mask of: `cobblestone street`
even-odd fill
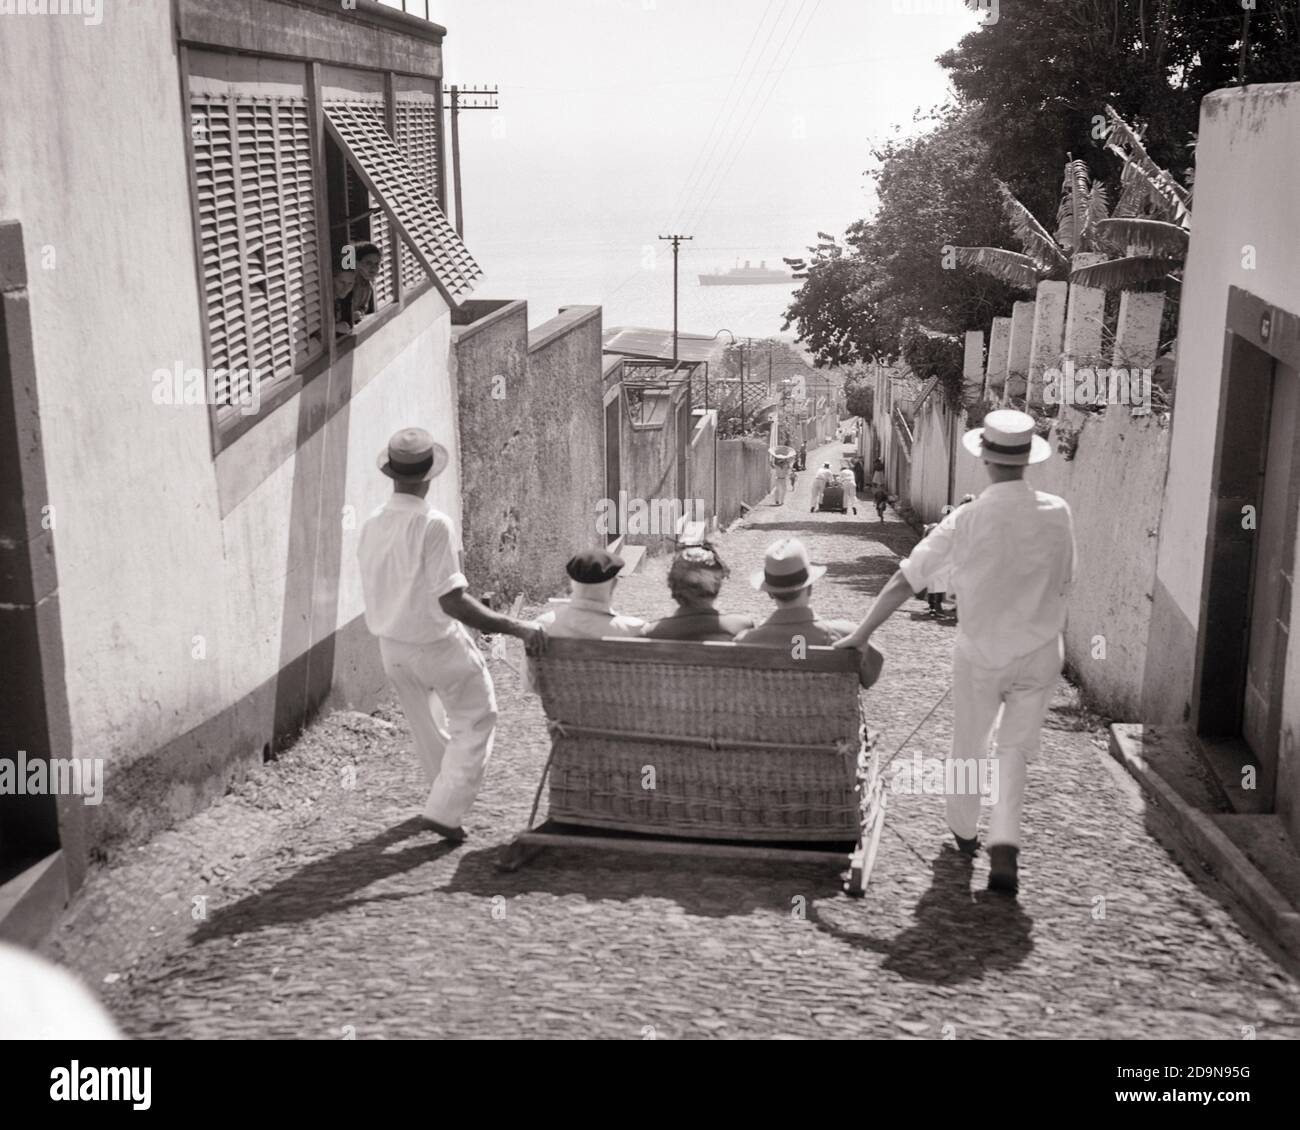
[[[851,901],[828,869],[551,850],[514,875],[495,871],[498,851],[526,822],[548,746],[541,711],[502,661],[492,661],[502,713],[495,752],[463,846],[454,848],[414,826],[422,789],[402,715],[392,701],[374,715],[334,714],[204,813],[115,860],[89,879],[46,952],[86,977],[127,1034],[145,1038],[737,1037],[1300,1038],[1296,985],[1199,881],[1193,881],[1151,835],[1149,813],[1136,786],[1107,754],[1105,730],[1062,680],[1028,787],[1019,903],[985,895],[986,853],[969,865],[949,844],[940,797],[893,795],[867,898]],[[839,448],[814,451],[785,506],[760,505],[719,543],[734,572],[718,606],[765,616],[771,602],[747,583],[768,541],[796,534],[829,569],[812,602],[821,615],[858,620],[916,537],[894,512],[881,524],[867,501],[856,516],[808,512],[811,471]],[[887,658],[882,679],[866,698],[869,724],[889,755],[947,687],[954,624],[921,618],[923,603],[912,601],[875,638]],[[670,610],[663,558],[647,559],[615,594],[618,610],[650,617]],[[946,700],[899,756],[944,754],[952,712]]]

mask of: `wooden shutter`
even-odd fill
[[[357,103],[327,103],[325,110],[329,130],[370,190],[391,212],[401,237],[409,242],[422,267],[429,273],[450,305],[457,306],[472,290],[483,274],[420,176],[412,169],[385,128],[382,113],[370,106]]]
[[[381,269],[373,283],[376,313],[396,300],[393,267],[393,257],[397,249],[397,241],[393,236],[386,216],[381,209],[371,213],[367,221],[355,224],[347,237],[350,243],[362,240],[356,229],[369,232],[368,239],[381,249],[383,259]],[[363,182],[352,169],[345,178],[347,198],[346,207],[348,216],[352,217],[371,208],[378,208],[378,200],[372,200]],[[346,106],[377,114],[382,118],[386,109],[383,97],[359,97],[345,101],[329,101],[328,106]]]
[[[205,285],[204,293],[219,424],[236,417],[247,400],[251,375],[256,372],[263,396],[271,384],[287,379],[323,347],[323,328],[309,116],[306,100],[236,93],[226,98],[209,95],[192,99],[192,131]]]
[[[432,93],[420,90],[398,90],[395,97],[395,117],[396,143],[408,163],[435,199],[439,196],[438,137],[439,117],[437,97]],[[404,291],[422,284],[428,276],[407,242],[402,240],[401,270]]]
[[[218,372],[217,403],[228,398],[227,372],[247,365],[247,338],[243,307],[244,281],[240,251],[238,207],[234,181],[234,164],[230,106],[225,99],[194,100],[191,107],[191,134],[193,145],[207,321],[210,350],[209,364]]]

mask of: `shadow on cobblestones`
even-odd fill
[[[847,590],[874,596],[898,568],[897,559],[891,556],[876,555],[856,558],[850,561],[834,561],[826,564],[827,577],[842,583]]]
[[[610,855],[560,848],[550,848],[513,874],[497,872],[498,847],[463,854],[453,878],[438,890],[447,893],[466,893],[480,897],[513,896],[536,893],[561,898],[579,895],[588,902],[633,902],[644,899],[672,901],[686,914],[702,918],[722,918],[749,915],[757,911],[789,912],[792,881],[806,897],[832,897],[840,892],[840,883],[834,867],[777,865],[677,857]]]
[[[919,899],[914,911],[914,924],[892,938],[882,939],[843,926],[811,904],[808,920],[833,937],[860,949],[885,956],[883,967],[907,981],[948,986],[979,979],[990,971],[1011,969],[1022,963],[1034,949],[1031,934],[1033,921],[1014,900],[983,891],[971,893],[973,862],[945,843],[932,865],[931,885]]]
[[[192,934],[191,945],[198,945],[215,938],[248,933],[273,925],[303,923],[384,897],[349,898],[350,893],[433,862],[455,850],[456,846],[438,839],[399,851],[388,850],[413,836],[426,833],[419,818],[412,818],[378,835],[320,859],[315,859],[265,890],[245,897],[217,911]]]
[[[748,522],[746,527],[754,529],[766,528],[772,530],[778,529],[793,536],[809,535],[850,537],[863,542],[875,542],[902,556],[916,543],[916,537],[907,526],[897,522],[882,523],[850,518],[837,521],[799,520],[789,520],[782,515],[773,515],[782,519],[770,523]]]

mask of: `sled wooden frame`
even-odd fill
[[[497,866],[501,872],[515,872],[548,848],[568,848],[650,855],[683,856],[775,862],[833,864],[846,875],[844,891],[855,898],[865,894],[878,852],[887,804],[877,752],[865,738],[859,746],[855,774],[858,801],[857,836],[832,842],[751,839],[735,840],[673,834],[671,828],[652,834],[549,819],[538,825],[537,815],[560,741],[575,732],[596,732],[552,719],[552,746],[536,789],[527,827],[502,849]],[[618,663],[750,669],[835,672],[857,671],[856,653],[811,646],[802,660],[792,660],[783,648],[755,645],[647,640],[559,640],[548,641],[548,660],[572,658]],[[723,733],[697,743],[703,747],[772,745],[751,740],[732,741]],[[657,737],[644,732],[600,732],[608,740],[648,741]],[[671,738],[674,745],[689,739]]]

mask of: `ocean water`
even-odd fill
[[[601,304],[605,327],[632,326],[671,329],[673,314],[673,278],[671,245],[650,249],[648,245],[613,241],[604,245],[558,244],[543,248],[494,245],[487,241],[470,245],[486,274],[475,295],[487,298],[526,298],[531,326],[549,320],[562,305]],[[680,332],[711,334],[725,327],[737,337],[794,339],[794,330],[782,332],[783,314],[800,282],[755,286],[701,286],[698,274],[727,270],[736,265],[735,252],[692,252],[681,256],[678,303]],[[762,259],[771,267],[781,267],[782,250],[758,248],[738,257],[757,266]]]

